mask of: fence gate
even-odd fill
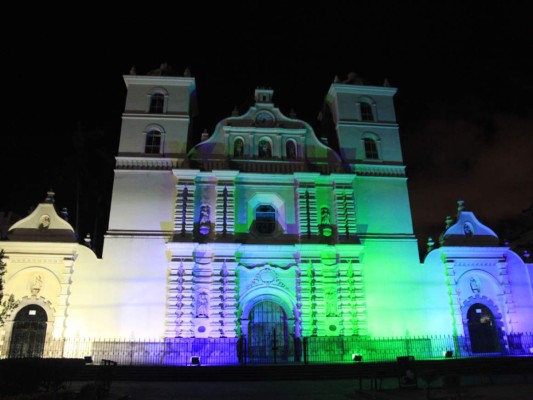
[[[248,355],[250,362],[265,363],[274,363],[288,360],[290,350],[287,320],[286,312],[276,303],[269,301],[263,301],[254,306],[250,314],[249,325]]]
[[[21,309],[17,314],[14,320],[11,336],[9,351],[9,358],[21,358],[42,357],[44,348],[46,334],[47,320],[47,315],[44,309],[37,305],[28,305]]]

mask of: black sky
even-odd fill
[[[380,85],[386,77],[398,90],[395,101],[416,233],[421,243],[441,232],[446,215],[454,214],[456,201],[462,199],[481,221],[494,228],[503,220],[517,217],[533,203],[533,60],[533,18],[522,3],[492,5],[487,2],[442,2],[364,2],[355,1],[302,7],[267,3],[215,10],[206,5],[184,10],[149,9],[134,13],[131,6],[113,17],[104,9],[68,11],[60,17],[15,19],[1,29],[7,39],[3,59],[5,98],[0,155],[3,194],[0,198],[0,210],[24,214],[43,199],[48,188],[54,188],[58,207],[68,206],[73,225],[78,225],[81,234],[105,231],[109,186],[120,129],[120,120],[126,92],[122,77],[134,64],[140,72],[156,68],[165,60],[179,71],[189,68],[196,79],[200,115],[195,122],[195,132],[213,131],[216,122],[229,115],[235,106],[243,112],[257,86],[271,86],[275,92],[274,101],[287,115],[293,107],[299,117],[314,125],[326,92],[336,74],[341,78],[353,70],[369,82]],[[82,203],[76,203],[77,171],[82,171]],[[82,210],[76,223],[76,209]]]

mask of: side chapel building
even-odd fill
[[[214,131],[194,147],[191,142],[190,114],[196,91],[193,77],[126,75],[127,94],[116,165],[109,223],[101,260],[87,247],[77,243],[73,227],[56,213],[51,193],[31,214],[10,227],[7,241],[1,242],[6,266],[4,298],[12,294],[18,303],[0,330],[1,358],[21,352],[25,321],[40,320],[36,335],[44,339],[93,338],[132,339],[205,338],[246,338],[250,351],[274,339],[294,353],[293,344],[303,337],[358,336],[366,338],[453,335],[466,337],[484,351],[499,351],[509,347],[507,334],[533,331],[533,268],[507,247],[501,247],[497,236],[460,203],[456,218],[447,219],[446,230],[421,264],[412,224],[407,183],[393,101],[395,87],[332,83],[325,99],[323,116],[330,129],[328,140],[320,140],[307,122],[283,114],[273,103],[271,89],[256,89],[254,105],[242,115],[232,115],[219,122]],[[487,334],[495,339],[487,347],[482,343]]]

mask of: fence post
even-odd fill
[[[244,335],[243,340],[243,352],[244,358],[243,356],[244,364],[248,363],[247,362],[248,358],[247,348],[248,349],[247,343],[247,339]]]
[[[302,354],[302,341],[300,337],[294,337],[294,361],[297,362],[301,362]]]
[[[245,365],[247,362],[247,342],[246,338],[244,335],[240,336],[237,342],[237,354],[238,360],[240,364]]]
[[[307,365],[308,363],[308,337],[304,337],[303,340],[303,348],[304,364]]]
[[[245,340],[243,336],[240,336],[237,341],[237,352],[238,362],[241,364],[245,364],[244,343]]]
[[[460,353],[460,348],[459,343],[458,336],[459,335],[455,334],[453,336],[454,354],[455,358],[458,358]]]

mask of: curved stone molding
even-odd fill
[[[258,267],[269,266],[276,268],[283,269],[281,270],[286,270],[291,269],[289,268],[299,265],[296,263],[290,263],[284,266],[276,264],[269,262],[265,262],[263,263],[251,264],[239,263],[238,265],[244,267],[248,269],[253,269]]]

